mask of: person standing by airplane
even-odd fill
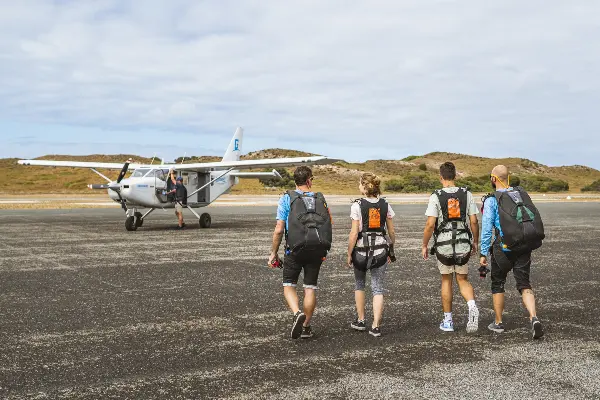
[[[480,271],[487,271],[488,259],[491,253],[491,287],[495,317],[495,321],[488,326],[489,330],[498,333],[504,332],[505,328],[502,321],[505,297],[505,284],[508,273],[512,270],[516,281],[516,286],[522,297],[522,301],[529,313],[532,335],[534,339],[540,339],[544,334],[543,327],[537,316],[535,298],[530,281],[531,257],[532,251],[540,247],[545,236],[543,224],[539,212],[524,189],[520,187],[513,188],[510,184],[508,168],[503,165],[498,165],[492,171],[490,178],[494,193],[484,198],[481,239],[480,262]],[[491,241],[495,230],[495,240]]]
[[[349,236],[347,266],[354,269],[355,281],[355,299],[357,315],[357,319],[351,323],[351,328],[360,331],[366,331],[365,318],[365,288],[367,269],[371,271],[371,286],[373,298],[373,320],[369,334],[375,337],[381,337],[380,324],[384,306],[384,279],[388,263],[395,260],[393,252],[393,245],[395,241],[395,232],[393,222],[394,212],[386,200],[381,198],[380,178],[371,173],[364,173],[360,179],[359,190],[364,197],[354,202],[351,207],[352,228]]]
[[[291,332],[291,338],[296,339],[300,338],[307,339],[313,336],[311,321],[316,305],[316,293],[320,268],[331,246],[332,238],[332,225],[330,212],[325,199],[322,193],[315,193],[311,190],[313,185],[314,177],[311,169],[306,166],[299,166],[294,173],[294,179],[296,186],[296,190],[286,192],[279,200],[277,212],[277,221],[273,236],[271,251],[268,262],[271,267],[280,266],[278,253],[284,234],[286,239],[285,254],[283,265],[283,287],[284,297],[290,309],[294,315]],[[303,310],[300,309],[299,300],[296,288],[299,276],[304,271],[304,293]]]
[[[183,183],[183,178],[180,176],[176,178],[175,172],[171,169],[170,177],[172,182],[175,187],[172,192],[174,196],[175,209],[175,213],[178,219],[178,229],[184,229],[185,225],[183,218],[183,206],[187,204],[187,190]]]
[[[433,234],[434,243],[430,253],[436,255],[442,282],[441,287],[442,306],[444,314],[444,318],[440,325],[441,330],[447,332],[454,332],[454,326],[452,316],[453,278],[454,274],[460,291],[468,306],[469,312],[466,332],[472,333],[478,330],[479,312],[475,302],[474,291],[472,286],[468,279],[468,262],[471,256],[475,254],[478,248],[479,225],[477,215],[479,213],[472,194],[467,188],[460,188],[455,186],[456,168],[452,162],[446,162],[440,166],[440,181],[443,187],[432,194],[425,214],[428,218],[425,226],[422,245],[422,256],[425,261],[429,259],[428,244]]]

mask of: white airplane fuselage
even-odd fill
[[[107,190],[109,197],[114,201],[120,203],[124,201],[128,208],[174,208],[176,204],[167,197],[168,186],[167,182],[169,169],[159,166],[141,166],[134,171],[131,177],[124,179],[119,183],[112,182]],[[214,171],[203,173],[181,170],[176,174],[183,177],[183,183],[191,197],[187,200],[188,207],[195,208],[205,207],[222,195],[226,193],[238,182],[237,178],[230,176],[219,177],[224,171]],[[192,195],[196,191],[211,181],[215,181],[197,193]]]

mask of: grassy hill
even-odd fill
[[[493,159],[452,153],[436,152],[424,155],[407,157],[403,160],[372,160],[361,163],[340,162],[330,165],[314,167],[315,178],[315,189],[337,194],[356,194],[359,178],[362,172],[372,172],[378,174],[388,186],[398,182],[401,191],[429,192],[429,185],[437,185],[438,169],[443,162],[450,161],[455,163],[461,182],[471,185],[474,191],[488,190],[489,185],[487,177],[494,166],[500,164],[507,165],[513,175],[535,188],[550,191],[555,187],[549,183],[563,181],[569,184],[569,192],[580,192],[582,188],[600,179],[600,171],[584,166],[549,167],[528,159],[516,158]],[[21,166],[16,163],[17,159],[0,159],[0,194],[15,194],[30,193],[35,194],[58,193],[92,193],[86,186],[90,183],[103,183],[103,179],[87,169]],[[131,156],[137,163],[150,163],[151,159],[133,155],[96,155],[82,156],[50,155],[38,158],[44,159],[110,162],[122,162]],[[243,155],[242,159],[254,159],[311,156],[315,154],[283,149],[267,149]],[[283,188],[266,188],[257,180],[241,180],[241,184],[233,188],[233,193],[242,194],[272,194],[281,192]],[[187,158],[183,163],[220,161],[221,157],[215,156],[192,156]],[[100,171],[115,179],[119,171]]]

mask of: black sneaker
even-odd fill
[[[531,321],[532,327],[532,331],[533,339],[538,339],[544,336],[543,328],[541,323],[537,317],[533,317]]]
[[[313,332],[311,326],[304,326],[302,330],[301,337],[303,339],[308,339],[312,337],[313,337]]]
[[[357,331],[365,331],[366,329],[365,321],[363,320],[358,320],[358,319],[351,323],[351,328]]]
[[[505,328],[501,321],[498,325],[494,322],[492,322],[488,327],[488,329],[494,332],[499,333],[503,333],[505,330]]]
[[[306,316],[303,312],[299,311],[294,315],[293,325],[292,323],[291,337],[292,339],[296,339],[300,338],[303,329],[303,325],[306,319]]]
[[[372,328],[369,330],[369,334],[375,337],[380,337],[381,335],[381,331],[379,327],[375,327],[377,328]]]

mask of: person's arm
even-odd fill
[[[392,245],[395,244],[396,235],[393,220],[392,218],[387,218],[386,223],[389,238]]]
[[[470,222],[471,231],[473,236],[472,255],[475,255],[478,250],[479,246],[479,222],[476,214],[474,214],[469,216]]]
[[[278,220],[273,234],[272,242],[271,251],[269,259],[269,265],[272,265],[274,261],[278,258],[278,254],[279,248],[282,242],[285,230],[285,221]]]
[[[429,258],[428,244],[434,232],[437,219],[436,217],[429,216],[426,223],[423,236],[422,251],[422,255],[423,259],[428,260]]]
[[[176,185],[176,179],[175,175],[174,170],[170,170],[170,175],[171,181],[173,185]]]
[[[492,241],[493,232],[494,224],[494,219],[496,211],[497,205],[496,199],[490,196],[486,201],[482,218],[482,224],[480,246],[481,244],[480,253],[480,265],[487,265],[487,257],[488,257]]]
[[[359,229],[360,221],[352,219],[352,227],[349,236],[348,244],[347,261],[346,265],[348,268],[352,267],[352,253],[356,245],[357,239],[358,241]]]
[[[280,198],[278,205],[277,212],[277,221],[276,226],[274,230],[270,255],[268,263],[270,267],[274,261],[278,259],[278,254],[279,248],[281,244],[285,233],[286,223],[290,211],[289,196],[285,195]]]

